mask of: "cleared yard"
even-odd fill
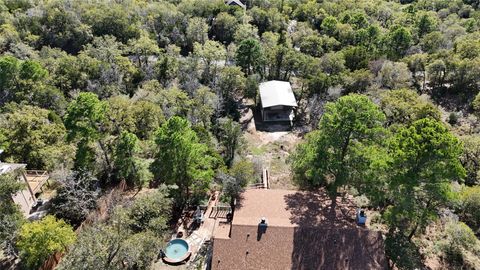
[[[280,131],[272,132],[258,131],[254,129],[250,129],[244,133],[244,138],[246,142],[247,157],[255,161],[260,161],[269,172],[270,176],[270,188],[275,189],[296,189],[292,182],[290,166],[287,162],[287,158],[301,139],[298,133],[291,131]]]

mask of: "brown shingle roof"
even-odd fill
[[[249,190],[244,193],[239,206],[236,210],[232,224],[230,239],[214,238],[212,270],[255,269],[386,269],[383,241],[380,233],[357,227],[345,216],[349,216],[348,208],[353,206],[352,202],[338,200],[335,215],[326,205],[332,202],[324,195],[312,193],[280,190]],[[265,233],[260,233],[258,224],[262,215],[268,219],[268,226]]]
[[[277,226],[292,227],[296,225],[292,221],[292,213],[288,211],[285,202],[286,196],[290,196],[296,193],[296,191],[288,190],[256,189],[250,189],[243,193],[235,210],[235,215],[232,224],[235,225],[257,225],[262,217],[267,217],[269,226]]]

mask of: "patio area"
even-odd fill
[[[212,213],[215,213],[217,204],[219,199],[219,191],[215,192],[214,200],[210,199],[206,208],[203,212],[203,222],[197,226],[194,225],[194,220],[191,216],[184,225],[185,220],[180,219],[179,221],[180,225],[176,233],[172,235],[172,239],[182,238],[188,243],[191,254],[190,258],[186,263],[178,265],[171,265],[167,264],[161,259],[154,263],[153,269],[157,270],[180,269],[199,269],[198,266],[201,265],[201,269],[206,269],[206,258],[211,255],[211,242],[215,225],[222,218]],[[177,237],[180,233],[183,237]]]

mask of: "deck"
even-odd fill
[[[26,170],[25,173],[25,177],[28,184],[33,194],[37,193],[48,180],[49,179],[49,175],[47,171],[37,170]]]

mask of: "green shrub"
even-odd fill
[[[472,257],[478,257],[480,254],[480,241],[476,237],[471,228],[462,222],[450,222],[445,226],[444,237],[445,240],[440,243],[440,247],[443,252],[448,263],[453,267],[460,266],[464,269],[474,269],[473,264],[472,267],[467,266],[473,261]]]
[[[71,226],[66,223],[62,219],[58,220],[53,216],[47,216],[41,220],[29,223],[26,223],[21,227],[17,244],[22,262],[30,269],[38,269],[48,257],[56,252],[62,252],[66,250],[68,246],[74,243],[76,238],[76,235]]]
[[[455,113],[453,112],[449,114],[449,116],[448,120],[449,124],[454,125],[456,125],[458,122],[458,115]]]
[[[479,230],[480,226],[480,186],[475,186],[471,187],[464,187],[460,193],[460,198],[459,215],[462,220],[472,228]]]

